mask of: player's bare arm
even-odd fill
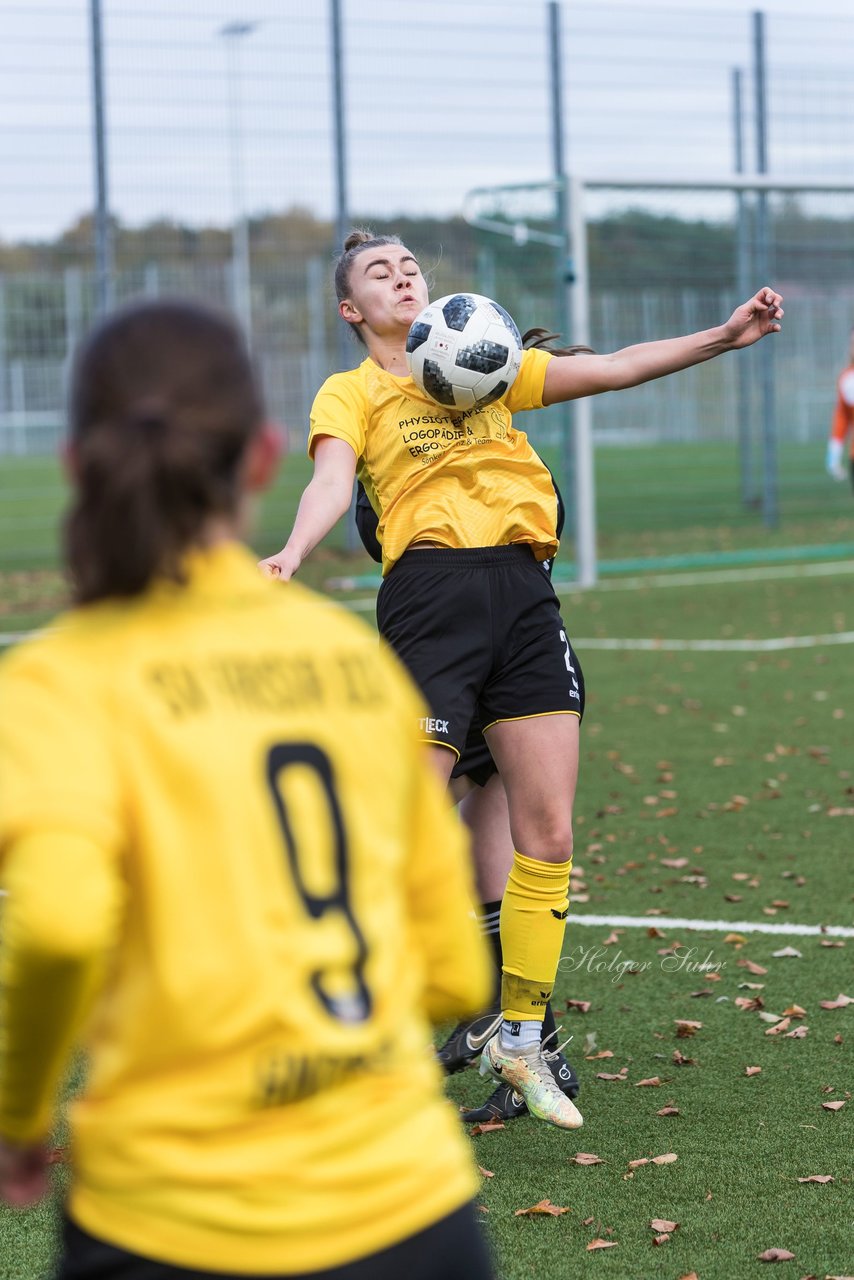
[[[314,473],[301,498],[291,535],[282,551],[259,562],[259,567],[270,576],[288,580],[294,575],[307,555],[327,534],[348,509],[351,501],[355,476],[356,456],[351,446],[346,442],[330,436],[322,436],[317,441],[314,453]]]
[[[767,286],[736,309],[724,324],[694,334],[635,345],[607,355],[580,355],[553,358],[546,372],[543,399],[545,405],[613,390],[625,389],[698,364],[730,351],[749,346],[769,334],[780,331],[783,312],[781,295]]]

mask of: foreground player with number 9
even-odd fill
[[[77,603],[56,628],[18,647],[0,667],[0,862],[4,889],[0,1114],[0,1198],[21,1208],[44,1194],[54,1097],[79,1037],[89,1057],[88,1083],[70,1110],[73,1159],[61,1278],[310,1275],[316,1280],[487,1279],[492,1272],[469,1202],[478,1184],[467,1143],[444,1097],[430,1042],[430,1023],[478,1012],[491,990],[488,958],[466,905],[470,887],[464,835],[424,757],[415,725],[428,713],[410,679],[358,619],[299,587],[284,593],[261,578],[240,538],[250,500],[273,476],[277,452],[242,341],[229,321],[192,304],[155,302],[121,311],[90,337],[77,362],[72,400],[71,466],[75,495],[67,529],[67,556]]]

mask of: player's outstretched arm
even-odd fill
[[[543,399],[545,405],[634,386],[698,364],[730,351],[751,345],[768,334],[780,331],[783,313],[781,295],[766,286],[736,309],[724,324],[694,334],[635,345],[607,355],[578,355],[552,358],[546,370]]]
[[[355,478],[356,458],[353,448],[346,442],[331,436],[320,436],[317,441],[314,453],[314,473],[301,498],[292,531],[284,548],[279,552],[259,562],[259,567],[269,576],[289,580],[296,572],[307,555],[330,531],[350,506]]]

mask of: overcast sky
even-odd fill
[[[299,204],[327,218],[335,208],[327,0],[103,0],[110,205],[125,223],[138,224],[159,216],[195,223],[226,225],[236,212],[280,211]],[[470,188],[546,180],[552,172],[546,5],[539,0],[342,0],[349,202],[353,213],[457,212]],[[564,120],[568,166],[579,173],[703,175],[729,173],[733,164],[732,72],[743,70],[746,168],[754,168],[751,0],[682,0],[648,5],[641,0],[566,0],[562,7]],[[50,238],[93,206],[88,0],[0,0],[0,240]],[[813,0],[806,15],[804,0],[765,0],[769,85],[769,150],[772,173],[806,179],[854,173],[854,0]],[[219,31],[237,20],[252,27],[229,43]]]

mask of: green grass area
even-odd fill
[[[590,592],[567,591],[561,603],[585,671],[588,695],[577,806],[574,915],[626,915],[646,918],[648,925],[621,930],[570,922],[555,1002],[582,1085],[583,1130],[566,1134],[526,1119],[472,1138],[478,1162],[491,1172],[477,1197],[503,1280],[599,1276],[617,1280],[676,1280],[694,1271],[701,1280],[753,1280],[768,1271],[757,1255],[773,1247],[796,1255],[773,1273],[792,1278],[854,1275],[851,1065],[854,1008],[821,1009],[841,992],[854,996],[854,938],[829,948],[829,937],[745,934],[731,941],[724,930],[675,928],[668,919],[851,927],[854,922],[854,720],[850,643],[755,651],[647,651],[630,645],[631,639],[742,640],[838,635],[854,630],[851,574],[841,564],[828,576],[737,578],[664,586],[606,581]],[[23,1216],[0,1211],[0,1280],[41,1280],[51,1253],[54,1210],[50,1206]],[[295,471],[265,508],[259,549],[274,547],[301,483]],[[348,557],[340,539],[311,557],[305,577],[318,584],[349,566],[370,563]],[[469,1070],[448,1082],[454,1103],[480,1101],[492,1087]],[[795,1004],[805,1011],[788,1029],[808,1028],[804,1036],[770,1035],[760,1013],[782,1014]],[[823,542],[840,516],[830,502],[824,519],[797,526]],[[545,1198],[570,1211],[558,1217],[515,1215]],[[653,1218],[678,1222],[668,1242],[654,1246]],[[677,1161],[629,1168],[629,1161],[674,1153]],[[625,532],[612,544],[627,555],[639,540]],[[597,1154],[603,1163],[587,1167],[572,1162],[578,1152]],[[677,1019],[703,1023],[690,1037],[679,1037]],[[630,642],[617,652],[584,643],[604,639]],[[833,502],[850,513],[850,493],[831,490]],[[590,1003],[588,1013],[564,1008],[568,999]],[[617,1243],[611,1248],[587,1251],[596,1237]],[[823,1185],[798,1182],[811,1174],[835,1179]],[[660,555],[671,534],[649,542]],[[738,1008],[744,999],[762,1000],[763,1008]],[[801,955],[774,958],[787,945]],[[679,1115],[656,1114],[670,1104]],[[845,1101],[835,1113],[823,1104]]]
[[[527,1118],[473,1138],[478,1163],[492,1172],[477,1198],[505,1280],[599,1276],[621,1280],[697,1274],[703,1280],[750,1280],[767,1272],[758,1255],[771,1247],[788,1249],[796,1260],[778,1265],[782,1276],[852,1275],[852,1210],[854,1181],[851,1052],[853,1007],[824,1011],[819,1002],[854,993],[851,940],[828,948],[819,937],[742,934],[744,941],[727,941],[727,932],[670,927],[667,918],[851,926],[854,921],[854,714],[851,703],[851,645],[759,653],[587,651],[577,643],[589,687],[576,820],[576,914],[649,916],[646,928],[569,925],[555,1005],[581,1082],[582,1131],[564,1135]],[[840,632],[854,627],[850,577],[574,594],[562,602],[574,636],[736,638]],[[807,1012],[788,1028],[808,1027],[805,1037],[769,1036],[760,1012],[781,1014],[795,1004]],[[492,1088],[470,1070],[449,1082],[453,1100],[473,1106]],[[559,1217],[516,1217],[516,1211],[546,1199],[571,1211]],[[652,1219],[679,1222],[669,1241],[655,1247]],[[675,1163],[629,1168],[629,1161],[672,1153]],[[703,1023],[690,1038],[679,1037],[676,1019]],[[572,1163],[577,1152],[597,1154],[604,1163],[587,1167]],[[797,1182],[816,1173],[836,1179],[826,1185]],[[737,999],[762,999],[762,1009],[739,1009]],[[567,999],[590,1002],[589,1012],[565,1009]],[[595,1238],[617,1242],[616,1247],[588,1252]],[[821,1106],[834,1099],[847,1104],[834,1114]],[[667,1104],[679,1108],[676,1117],[656,1114]],[[773,958],[788,945],[801,956]],[[623,1080],[598,1079],[626,1069]],[[746,959],[768,972],[751,974]],[[676,1065],[674,1051],[694,1061]]]
[[[736,446],[722,443],[599,448],[596,453],[598,549],[603,575],[656,561],[716,563],[734,558],[756,561],[801,553],[802,548],[824,548],[823,554],[854,554],[854,504],[849,486],[832,483],[823,473],[817,445],[785,445],[779,453],[779,522],[767,528],[758,505],[742,502]],[[0,631],[19,631],[40,624],[63,606],[65,586],[58,572],[61,522],[68,493],[56,458],[5,458],[0,459]],[[287,457],[276,484],[260,506],[254,545],[260,554],[269,554],[283,545],[311,466],[299,450]],[[336,575],[376,577],[377,569],[342,521],[302,571],[303,580],[317,587]],[[571,485],[564,481],[569,511],[561,561],[567,573],[573,560]],[[545,445],[541,452],[558,475],[562,472],[557,448]]]

